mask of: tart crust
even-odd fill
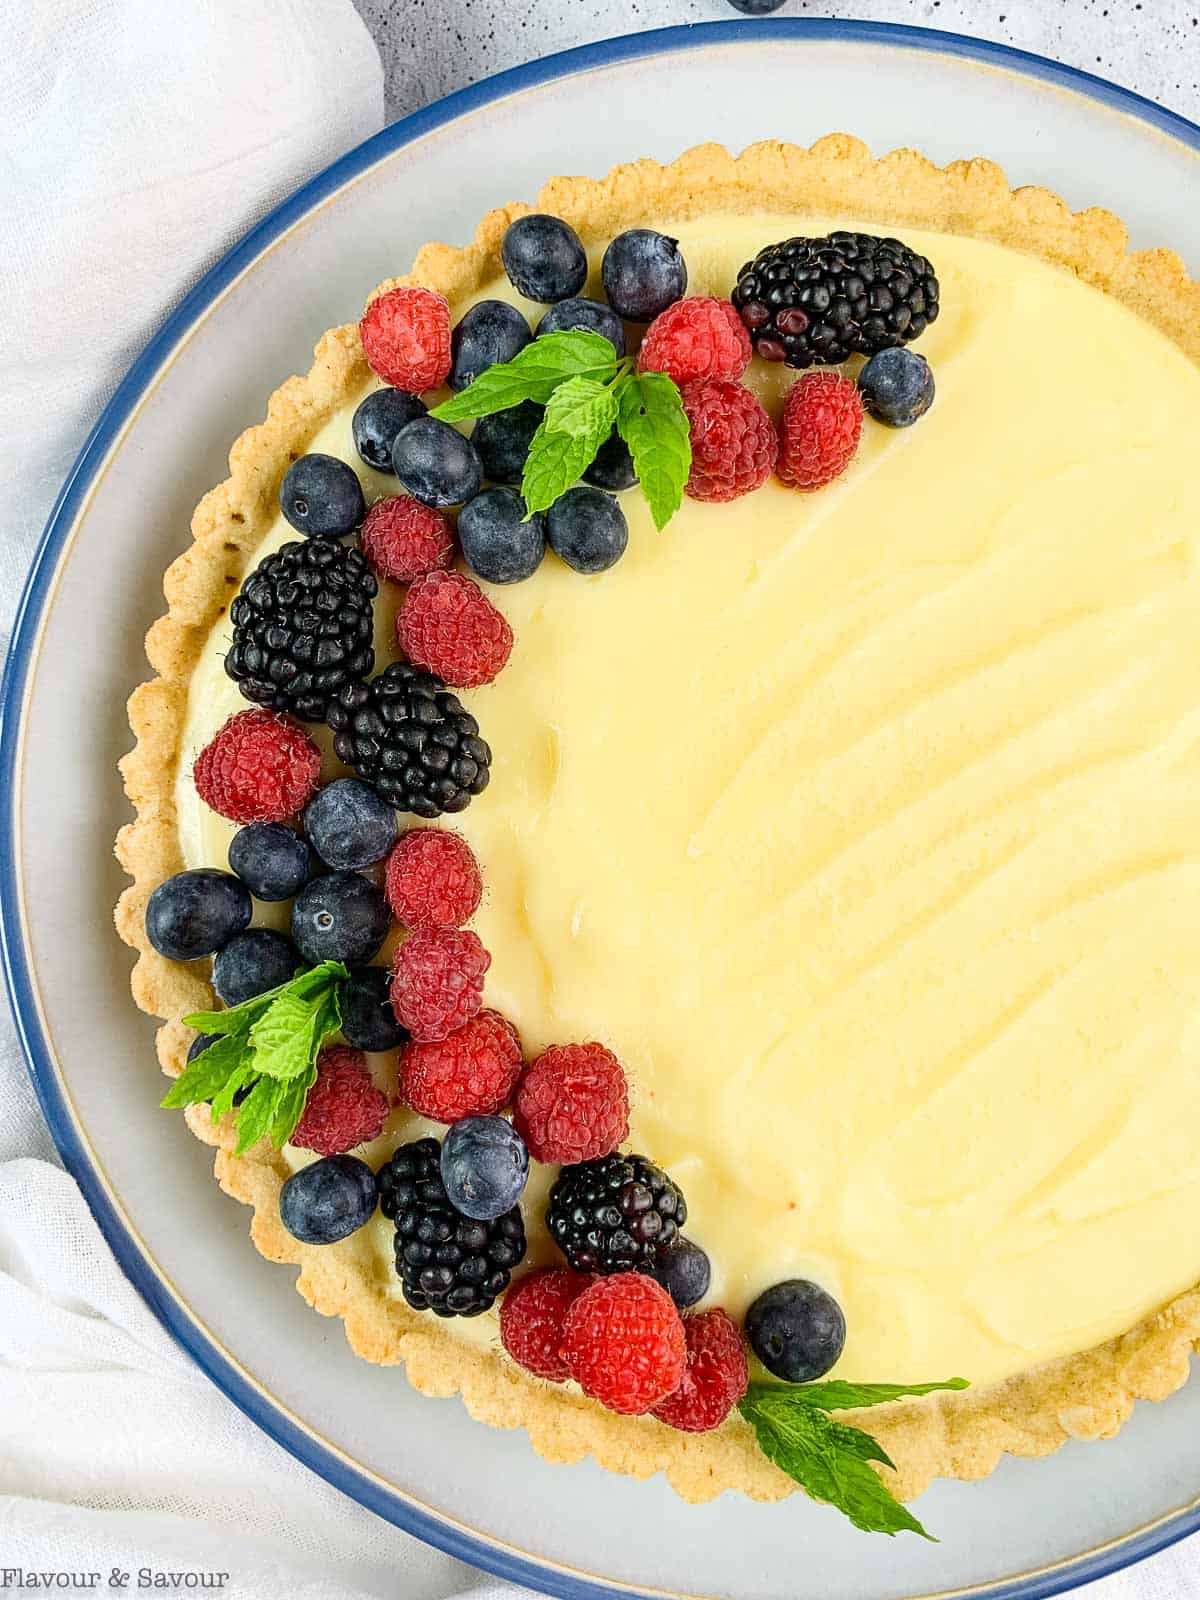
[[[737,158],[713,143],[696,147],[666,167],[648,159],[617,167],[601,180],[556,177],[541,190],[536,207],[567,219],[590,245],[628,227],[718,211],[798,210],[912,225],[995,240],[1070,270],[1154,323],[1200,365],[1200,289],[1171,250],[1130,251],[1122,221],[1099,208],[1076,213],[1041,187],[1011,190],[1000,167],[979,158],[938,168],[911,149],[875,160],[861,141],[836,133],[806,149],[777,142],[756,143]],[[277,515],[277,485],[287,466],[369,376],[355,323],[325,333],[307,375],[290,377],[271,397],[265,422],[246,430],[230,449],[230,477],[204,497],[192,518],[193,545],[169,567],[163,583],[169,609],[147,634],[146,651],[157,677],[135,689],[127,707],[136,747],[119,764],[137,818],[120,832],[116,853],[132,880],[115,911],[118,933],[138,954],[131,989],[141,1010],[166,1020],[156,1039],[161,1066],[171,1076],[181,1071],[192,1034],[178,1019],[215,1001],[206,978],[153,952],[144,936],[144,907],[154,886],[182,868],[173,791],[190,680],[204,643]],[[472,1416],[495,1427],[523,1427],[546,1460],[571,1463],[591,1453],[604,1468],[643,1478],[662,1470],[681,1497],[699,1503],[731,1488],[764,1501],[781,1499],[797,1486],[758,1451],[749,1427],[736,1415],[713,1434],[683,1435],[649,1418],[625,1418],[520,1371],[496,1350],[465,1343],[383,1290],[365,1233],[327,1247],[304,1246],[282,1228],[276,1198],[290,1169],[267,1144],[235,1159],[229,1127],[213,1128],[203,1106],[185,1113],[193,1133],[216,1149],[215,1175],[224,1190],[254,1209],[250,1235],[264,1257],[298,1266],[297,1290],[319,1313],[342,1318],[351,1347],[366,1360],[404,1366],[410,1383],[425,1395],[460,1395]],[[1200,1285],[1113,1341],[977,1391],[933,1395],[871,1410],[869,1426],[897,1466],[884,1474],[900,1498],[913,1498],[937,1475],[976,1480],[992,1471],[1004,1453],[1040,1457],[1072,1438],[1098,1439],[1116,1433],[1138,1399],[1162,1399],[1186,1382],[1191,1351],[1200,1344]],[[500,272],[499,244],[509,223],[532,208],[519,202],[488,213],[465,249],[430,243],[419,252],[410,275],[380,285],[421,284],[441,291],[454,305]]]

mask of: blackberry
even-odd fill
[[[393,663],[370,682],[345,684],[328,707],[327,720],[334,733],[334,749],[341,760],[355,769],[390,805],[424,818],[463,810],[488,784],[492,751],[480,737],[477,723],[439,678],[407,663]]]
[[[939,314],[939,284],[931,263],[898,240],[838,230],[824,237],[796,237],[768,246],[742,268],[731,297],[749,331],[758,356],[798,368],[841,363],[854,353],[871,354],[915,340]]]
[[[675,1244],[688,1212],[683,1194],[665,1172],[643,1156],[614,1154],[564,1167],[552,1189],[546,1218],[549,1232],[574,1271],[607,1274],[629,1271],[655,1272],[660,1255]]]
[[[225,658],[225,670],[248,700],[275,712],[290,712],[305,721],[323,721],[330,700],[343,685],[367,677],[374,665],[372,604],[378,585],[362,552],[321,539],[289,543],[263,561],[248,577],[230,609],[234,643]]]
[[[512,1271],[525,1256],[526,1242],[521,1211],[515,1206],[492,1221],[474,1220],[457,1211],[448,1200],[440,1171],[441,1147],[436,1139],[424,1138],[401,1146],[378,1173],[379,1204],[384,1215],[395,1223],[395,1261],[406,1301],[416,1310],[431,1310],[440,1316],[475,1316],[489,1309],[509,1285]]]

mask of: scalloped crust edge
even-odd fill
[[[565,218],[592,244],[628,226],[721,211],[791,210],[915,225],[991,239],[1040,256],[1119,299],[1158,327],[1200,365],[1200,289],[1171,250],[1128,251],[1124,224],[1103,209],[1072,213],[1057,196],[1041,188],[1010,189],[1002,169],[985,159],[957,161],[940,170],[913,150],[898,150],[876,161],[859,139],[834,133],[807,149],[776,142],[757,143],[736,158],[719,145],[699,145],[666,167],[648,159],[617,167],[601,180],[559,177],[544,185],[536,206]],[[135,689],[127,707],[136,745],[119,765],[137,818],[118,835],[117,855],[133,881],[116,907],[117,930],[138,955],[130,985],[139,1008],[166,1020],[158,1035],[158,1058],[168,1075],[180,1071],[192,1033],[177,1019],[214,999],[204,976],[157,956],[144,939],[143,914],[151,889],[182,866],[172,795],[190,677],[202,647],[275,517],[278,479],[314,434],[369,376],[353,323],[324,334],[307,375],[289,378],[271,397],[265,421],[243,433],[230,450],[230,477],[201,500],[192,521],[193,544],[168,570],[163,583],[169,611],[150,628],[145,649],[157,677]],[[253,1209],[252,1239],[265,1258],[298,1266],[297,1290],[321,1314],[341,1317],[352,1349],[370,1362],[404,1365],[411,1385],[426,1395],[460,1394],[472,1417],[495,1427],[525,1427],[535,1449],[550,1462],[574,1462],[590,1453],[604,1468],[642,1478],[662,1470],[680,1496],[697,1503],[733,1488],[762,1501],[782,1499],[796,1486],[757,1451],[750,1428],[736,1415],[713,1434],[685,1436],[647,1418],[619,1418],[573,1392],[532,1379],[493,1349],[469,1345],[411,1311],[379,1281],[368,1244],[360,1235],[323,1249],[300,1245],[279,1222],[277,1197],[288,1168],[268,1147],[235,1159],[228,1127],[214,1130],[200,1107],[186,1116],[195,1135],[217,1149],[214,1172],[223,1189]],[[1118,1339],[976,1392],[942,1394],[872,1410],[869,1427],[897,1465],[886,1477],[901,1498],[913,1498],[937,1475],[977,1480],[992,1471],[1004,1454],[1040,1457],[1072,1438],[1097,1439],[1116,1433],[1138,1399],[1162,1399],[1187,1381],[1191,1351],[1200,1344],[1200,1289],[1192,1289]],[[419,252],[411,273],[379,286],[418,283],[437,289],[454,304],[499,273],[499,243],[509,223],[532,208],[518,202],[488,213],[465,249],[430,243]]]

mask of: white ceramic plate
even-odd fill
[[[878,152],[908,142],[939,160],[980,152],[1003,162],[1012,180],[1050,185],[1074,205],[1107,204],[1128,220],[1137,245],[1172,243],[1200,273],[1200,129],[1108,85],[1031,57],[947,35],[885,26],[772,19],[652,32],[555,57],[472,88],[389,129],[312,183],[253,232],[192,294],[130,372],[65,486],[36,563],[15,635],[4,704],[0,863],[8,978],[36,1082],[57,1140],[130,1277],[214,1380],[276,1438],[351,1495],[422,1537],[486,1568],[572,1598],[621,1589],[716,1596],[888,1600],[962,1589],[1031,1600],[1125,1564],[1200,1525],[1200,1385],[1139,1413],[1113,1444],[1069,1447],[1046,1463],[1007,1462],[985,1486],[937,1484],[920,1505],[942,1544],[866,1537],[801,1498],[768,1509],[729,1495],[703,1509],[684,1506],[665,1486],[541,1463],[523,1436],[476,1426],[458,1403],[421,1399],[397,1373],[352,1358],[337,1326],[314,1315],[292,1291],[291,1274],[260,1259],[247,1240],[247,1214],[211,1184],[209,1153],[159,1110],[151,1024],[127,1002],[129,955],[110,934],[110,910],[123,884],[110,844],[127,813],[113,767],[129,743],[123,700],[145,671],[140,641],[159,609],[160,572],[185,542],[193,503],[225,473],[224,451],[286,374],[306,369],[315,337],[356,314],[367,292],[432,237],[465,242],[482,212],[565,170],[595,174],[642,153],[667,159],[698,140],[811,139],[836,128],[861,134]]]

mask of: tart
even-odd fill
[[[604,252],[635,229],[677,246],[691,297],[711,297],[753,361],[716,399],[680,378],[692,440],[691,491],[666,526],[648,491],[618,492],[627,543],[614,536],[591,564],[510,553],[519,582],[471,584],[425,511],[394,515],[429,558],[408,590],[382,576],[374,603],[376,666],[397,661],[392,696],[445,694],[456,780],[446,788],[388,790],[355,733],[384,704],[360,658],[343,652],[326,697],[340,753],[417,827],[452,828],[483,873],[479,908],[413,929],[396,957],[395,1014],[425,1055],[371,1054],[371,1102],[351,1154],[388,1176],[381,1213],[336,1243],[303,1243],[281,1218],[281,1192],[323,1146],[236,1149],[236,1118],[187,1107],[224,1189],[253,1208],[252,1238],[265,1257],[299,1266],[298,1289],[370,1361],[399,1364],[423,1393],[460,1396],[480,1421],[525,1428],[542,1456],[646,1476],[660,1470],[692,1501],[732,1488],[768,1501],[795,1489],[735,1410],[706,1432],[605,1408],[588,1394],[584,1355],[539,1377],[501,1349],[496,1315],[436,1317],[403,1297],[392,1228],[452,1117],[403,1085],[485,1008],[489,1070],[516,1052],[491,1114],[517,1095],[517,1127],[538,1154],[536,1059],[585,1041],[628,1079],[628,1106],[580,1160],[647,1159],[646,1207],[704,1247],[712,1277],[704,1302],[740,1323],[774,1284],[801,1282],[830,1291],[846,1326],[831,1380],[909,1386],[960,1376],[971,1384],[872,1408],[887,1484],[906,1500],[936,1476],[983,1477],[1005,1452],[1030,1456],[1117,1431],[1137,1398],[1162,1398],[1184,1382],[1200,1326],[1195,1207],[1194,854],[1199,488],[1187,448],[1200,394],[1200,290],[1169,251],[1130,252],[1119,220],[1007,182],[986,160],[935,167],[911,150],[878,159],[840,134],[806,149],[768,142],[735,158],[716,146],[546,185],[537,206],[586,249],[586,288],[634,311]],[[136,817],[117,842],[132,883],[116,912],[120,935],[137,950],[133,998],[158,1018],[161,1067],[179,1075],[197,1036],[182,1020],[215,1004],[207,960],[170,960],[146,933],[151,894],[183,869],[225,869],[236,826],[200,799],[196,758],[249,702],[230,673],[231,603],[267,559],[297,545],[297,517],[314,516],[301,467],[320,456],[351,465],[363,489],[339,478],[350,526],[400,487],[356,448],[354,416],[380,382],[394,290],[444,296],[451,324],[485,301],[540,319],[524,271],[549,272],[555,304],[576,268],[556,238],[525,259],[508,236],[527,206],[491,212],[468,247],[425,246],[408,276],[382,286],[364,323],[331,330],[230,452],[230,476],[197,507],[193,544],[165,574],[168,609],[146,639],[155,677],[129,701],[136,746],[121,765]],[[918,351],[936,379],[935,404],[898,417],[821,300],[796,313],[771,285],[821,283],[829,258],[790,248],[834,239],[843,274],[895,232],[905,286],[933,263],[917,331],[911,300],[880,346]],[[535,1159],[499,1262],[563,1266],[544,1219],[558,1164]],[[420,306],[406,329],[408,359],[436,382],[465,357]],[[705,457],[708,408],[738,434],[738,463]],[[303,716],[326,784],[343,773],[327,729]],[[445,964],[470,976],[468,1009],[440,1011]],[[361,539],[385,574],[393,529],[380,513]],[[286,929],[279,903],[257,900],[255,928]],[[360,566],[348,576],[351,610],[372,583]],[[904,298],[867,296],[860,323]],[[447,662],[458,689],[421,677]],[[670,352],[692,346],[652,321]],[[459,399],[481,376],[458,370]]]

